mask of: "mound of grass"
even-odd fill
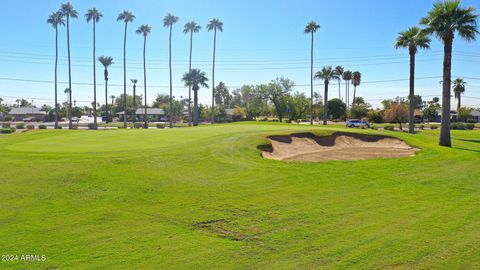
[[[282,124],[261,122],[174,129],[118,129],[93,132],[82,130],[48,130],[0,137],[0,184],[0,250],[6,254],[45,254],[46,262],[0,262],[0,269],[163,269],[170,268],[193,269],[209,268],[224,269],[332,269],[453,268],[474,269],[479,267],[480,219],[478,201],[480,194],[480,131],[452,131],[454,148],[438,147],[438,130],[427,130],[414,135],[396,132]],[[316,163],[295,163],[263,159],[257,146],[268,142],[267,136],[305,132],[326,135],[341,131],[395,136],[422,150],[414,157],[352,161],[332,161]]]

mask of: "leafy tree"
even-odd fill
[[[219,105],[224,105],[228,109],[232,98],[226,85],[222,82],[220,82],[215,88],[215,103]]]
[[[190,87],[191,87],[194,92],[194,118],[193,122],[194,126],[198,125],[199,112],[198,103],[198,92],[200,88],[200,86],[209,88],[207,83],[205,83],[209,80],[206,78],[206,73],[198,69],[191,69],[190,71],[184,74],[182,80],[185,84],[185,86]]]
[[[308,110],[310,101],[308,99],[304,93],[296,92],[292,95],[288,94],[286,96],[287,110],[289,121],[289,122],[296,121],[302,118],[306,111]]]
[[[383,113],[379,110],[369,110],[366,117],[369,122],[376,123],[383,123],[384,121]]]
[[[147,37],[151,32],[152,27],[147,24],[145,25],[141,25],[136,31],[137,34],[141,34],[142,35],[144,39],[143,54],[143,63],[144,83],[143,81],[144,87],[144,105],[145,103],[144,110],[144,128],[148,128],[148,119],[147,114],[148,116],[147,109],[148,111],[147,100],[147,87],[146,66],[146,45]]]
[[[115,114],[119,112],[125,111],[125,115],[131,115],[134,107],[139,107],[143,104],[141,104],[142,97],[140,96],[135,97],[135,100],[136,104],[134,104],[134,99],[133,95],[128,95],[128,93],[126,99],[123,94],[120,95],[116,97],[115,96],[115,100],[113,104],[113,111]],[[127,106],[125,110],[125,107],[124,100],[127,100]]]
[[[346,115],[346,105],[342,100],[338,98],[335,98],[328,101],[328,111],[330,115],[331,115],[333,119],[344,119]]]
[[[451,1],[437,2],[433,4],[433,9],[428,12],[427,16],[421,19],[420,24],[424,25],[426,33],[434,34],[441,40],[444,46],[443,78],[441,130],[439,144],[442,146],[451,146],[450,124],[451,76],[451,65],[453,41],[456,33],[465,41],[474,41],[478,32],[477,20],[478,16],[475,12],[475,7],[460,8],[460,0]]]
[[[325,66],[319,71],[315,74],[315,79],[323,79],[324,81],[324,104],[328,104],[328,90],[329,82],[334,79],[338,79],[340,77],[339,76],[336,71],[331,67],[333,66]],[[323,119],[323,125],[327,125],[328,115],[328,106],[324,106]]]
[[[126,43],[127,33],[128,23],[132,22],[135,18],[135,16],[129,11],[125,10],[117,16],[117,21],[123,21],[124,25],[124,31],[123,62],[124,88],[124,92],[123,97],[127,97],[126,84],[127,77],[126,72]],[[124,117],[124,128],[127,128],[127,117]],[[123,107],[126,108],[127,106],[127,101],[125,98]]]
[[[410,97],[407,97],[406,101],[409,105],[410,106],[411,102],[413,105],[413,109],[416,110],[421,110],[423,107],[423,103],[424,103],[421,95],[413,95],[413,97],[411,100]]]
[[[305,26],[304,32],[306,34],[311,34],[311,62],[310,68],[311,66],[310,81],[311,90],[310,101],[310,116],[311,114],[310,120],[310,124],[313,125],[313,81],[314,77],[313,70],[313,62],[314,42],[314,36],[315,32],[321,27],[316,22],[312,21]]]
[[[94,116],[94,129],[97,129],[97,119],[96,114],[97,116],[96,97],[96,22],[97,24],[102,16],[103,16],[102,13],[95,8],[90,8],[85,15],[86,21],[88,22],[92,21],[93,27],[93,81],[94,85],[93,89],[94,91],[93,112]]]
[[[154,101],[153,102],[152,107],[157,108],[161,108],[166,104],[168,104],[170,99],[168,94],[158,93]]]
[[[273,104],[275,108],[276,114],[280,123],[282,120],[285,115],[287,110],[287,106],[285,98],[288,93],[292,91],[292,89],[296,84],[288,78],[281,77],[271,81],[268,85],[260,85],[260,90],[263,94],[264,98],[268,100]]]
[[[72,92],[71,73],[71,67],[70,46],[70,18],[78,18],[78,13],[74,8],[70,2],[61,5],[59,12],[63,15],[61,16],[66,17],[67,39],[68,62],[68,74],[69,80],[68,89],[70,89],[69,102],[69,108],[71,112],[72,106],[72,97],[71,90]],[[69,129],[73,128],[71,116],[70,114],[69,119]]]
[[[453,88],[455,99],[459,100],[458,101],[457,108],[457,112],[460,110],[461,106],[461,95],[465,93],[465,84],[466,84],[463,79],[459,78],[458,78],[453,81]]]
[[[240,121],[246,118],[247,114],[246,109],[242,107],[238,106],[235,106],[233,110],[232,116],[232,120],[235,121]]]
[[[435,97],[431,100],[433,101],[428,101],[426,106],[424,106],[423,112],[424,118],[428,119],[430,121],[438,118],[438,116],[439,116],[437,111],[441,109],[441,107],[439,103],[439,98],[437,97]]]
[[[473,108],[461,107],[458,109],[458,113],[457,115],[458,121],[461,121],[466,122],[470,119],[472,118],[472,114]]]
[[[232,102],[232,106],[236,106],[244,108],[246,112],[246,116],[247,120],[252,120],[268,110],[266,108],[267,106],[263,99],[263,96],[261,91],[262,87],[256,86],[244,85],[239,89],[233,90]]]
[[[190,33],[190,37],[189,64],[189,72],[192,68],[192,58],[193,38],[193,33],[198,33],[202,27],[199,25],[194,21],[190,21],[190,22],[185,23],[183,32],[186,34]],[[190,127],[191,125],[191,87],[189,87],[188,106],[188,121]]]
[[[55,129],[58,129],[59,110],[58,103],[58,85],[57,81],[58,71],[58,27],[60,26],[64,26],[65,22],[63,18],[63,14],[61,12],[57,11],[58,12],[52,12],[49,17],[47,21],[47,23],[51,25],[55,30],[55,84],[55,126],[54,124]]]
[[[408,121],[408,112],[406,108],[405,104],[394,102],[390,104],[389,108],[385,110],[384,115],[386,121],[390,123],[398,123],[401,131],[402,130],[402,123],[404,123]]]
[[[419,48],[420,49],[429,49],[431,40],[426,32],[417,27],[409,27],[406,31],[400,32],[395,44],[395,49],[402,48],[408,48],[410,57],[410,69],[409,100],[409,133],[414,133],[414,112],[415,108],[414,103],[414,93],[415,85],[414,87],[415,67],[415,56]]]

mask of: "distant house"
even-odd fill
[[[30,107],[11,107],[9,112],[8,112],[7,116],[10,116],[13,120],[17,121],[21,121],[25,119],[29,118],[29,120],[37,120],[41,121],[45,119],[45,112],[41,111],[41,109],[40,108]]]
[[[159,108],[147,108],[146,112],[147,112],[149,121],[157,122],[161,122],[166,121],[166,116],[164,110]],[[136,111],[136,117],[135,121],[144,121],[144,108],[138,108]],[[118,112],[117,115],[122,122],[125,112]],[[127,116],[127,119],[131,119],[132,116],[128,115],[130,116]]]
[[[472,117],[477,123],[480,122],[480,111],[478,110],[474,110],[474,112],[473,110],[471,114],[472,116]]]

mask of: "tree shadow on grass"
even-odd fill
[[[462,141],[476,143],[480,143],[480,140],[476,140],[466,139],[459,139]]]
[[[468,149],[469,148],[456,147],[452,147],[452,149],[461,150],[475,152],[480,153],[480,150]]]

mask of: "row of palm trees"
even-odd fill
[[[313,125],[313,79],[324,79],[324,104],[328,104],[328,86],[331,80],[335,79],[338,80],[339,99],[342,99],[341,94],[341,80],[345,80],[345,101],[348,107],[350,103],[350,93],[349,91],[350,81],[354,87],[352,106],[355,101],[356,93],[356,87],[360,85],[361,81],[361,73],[357,71],[353,72],[346,70],[341,66],[337,66],[333,69],[332,66],[324,66],[321,70],[314,74],[313,68],[314,62],[314,34],[320,29],[320,25],[314,21],[310,21],[305,27],[304,34],[311,34],[310,67],[310,124]],[[328,110],[327,106],[325,106],[323,116],[323,124],[327,125]]]
[[[439,145],[450,147],[451,145],[450,125],[451,91],[451,66],[453,41],[456,35],[467,41],[473,41],[479,32],[477,21],[479,15],[475,13],[475,7],[470,7],[464,8],[460,7],[460,0],[438,2],[434,4],[432,10],[428,12],[427,16],[421,19],[420,24],[425,28],[411,27],[405,31],[400,32],[395,44],[395,48],[408,48],[410,57],[410,89],[409,93],[410,105],[410,123],[409,132],[414,133],[413,112],[414,80],[415,68],[415,55],[419,49],[429,49],[431,40],[430,35],[434,35],[443,43],[444,49],[442,92],[442,106],[441,127]],[[464,90],[464,82],[459,81],[455,83],[456,93],[461,91],[462,85]]]
[[[56,50],[55,63],[55,128],[58,128],[57,72],[58,70],[58,37],[59,27],[66,25],[67,33],[68,67],[69,110],[71,110],[72,104],[71,60],[70,55],[70,18],[74,19],[78,18],[78,13],[70,2],[62,4],[59,10],[51,13],[47,21],[55,30],[55,46]],[[97,8],[92,8],[86,11],[85,16],[87,23],[92,22],[93,28],[93,80],[94,85],[93,89],[94,93],[93,110],[95,116],[97,115],[96,88],[96,25],[104,15]],[[126,50],[128,26],[135,18],[132,12],[125,10],[118,15],[117,20],[124,23],[123,62],[123,73],[124,95],[123,103],[125,110],[127,107],[127,79]],[[179,18],[175,15],[168,13],[163,20],[163,26],[169,28],[169,77],[170,107],[169,117],[170,127],[172,127],[172,105],[173,97],[172,74],[172,37],[173,25],[178,22]],[[151,33],[152,26],[145,24],[138,27],[136,33],[143,36],[144,40],[143,52],[144,86],[144,99],[145,105],[144,116],[145,126],[148,126],[147,99],[146,55],[147,36]],[[212,123],[214,123],[214,90],[216,43],[216,39],[217,31],[223,32],[223,22],[214,17],[207,25],[207,31],[214,31],[213,50],[212,81]],[[98,61],[104,66],[105,92],[105,116],[108,122],[108,69],[113,63],[113,58],[109,56],[99,56]],[[199,32],[201,28],[195,21],[190,21],[185,24],[183,32],[190,35],[189,66],[189,72],[192,71],[192,60],[193,34]],[[199,82],[195,84],[187,80],[186,83],[189,87],[189,100],[191,99],[191,90],[197,86],[207,84]],[[188,109],[189,117],[189,125],[191,125],[191,109],[189,101]],[[135,91],[138,80],[132,79]],[[127,128],[127,118],[125,114],[124,119],[124,127]],[[69,128],[72,129],[72,120],[69,116]],[[94,126],[97,127],[97,118],[94,116]],[[198,74],[203,73],[198,70]]]

